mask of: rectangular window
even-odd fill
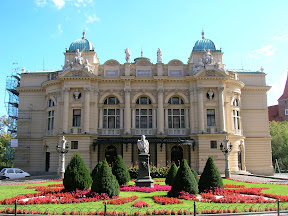
[[[104,109],[103,122],[103,128],[110,128],[108,129],[120,128],[120,109]]]
[[[288,109],[285,109],[285,115],[288,115]]]
[[[81,109],[74,109],[73,112],[73,127],[80,127],[81,123]]]
[[[210,141],[210,148],[213,149],[217,149],[217,141]]]
[[[207,126],[216,126],[215,119],[215,109],[207,109]]]
[[[71,149],[78,149],[78,141],[71,141]]]
[[[136,128],[152,128],[152,109],[136,109]]]
[[[48,112],[48,116],[47,129],[48,131],[53,130],[54,126],[54,111],[53,110]]]

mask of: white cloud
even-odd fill
[[[84,22],[88,23],[92,23],[96,21],[100,21],[100,18],[98,17],[94,14],[91,16],[90,14],[89,16],[85,15],[87,16],[87,20]]]
[[[58,29],[58,34],[62,34],[63,32],[61,23],[60,25],[59,23],[57,27]]]
[[[81,6],[77,3],[75,3],[73,4],[77,7],[79,7]]]
[[[63,8],[65,4],[65,0],[52,0],[57,9],[59,9],[59,10]]]
[[[271,45],[267,45],[259,49],[251,51],[253,52],[251,53],[255,53],[266,56],[273,56],[274,54],[278,49],[274,47]]]
[[[272,42],[274,40],[282,40],[282,37],[280,36],[275,36],[272,38]]]
[[[248,53],[248,57],[251,58],[258,58],[258,57],[250,53]]]
[[[36,5],[40,7],[44,7],[47,3],[47,1],[45,0],[35,0]]]

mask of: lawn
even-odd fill
[[[184,202],[180,204],[172,204],[162,205],[154,202],[152,196],[163,196],[167,195],[167,191],[158,191],[149,193],[137,192],[127,192],[121,191],[119,198],[135,196],[139,197],[134,201],[119,205],[107,204],[107,211],[126,212],[132,215],[136,211],[146,212],[148,209],[151,213],[154,209],[159,210],[163,210],[176,211],[181,209],[182,211],[185,209],[191,212],[193,209],[194,201],[181,199]],[[47,210],[52,213],[56,213],[62,214],[64,210],[68,212],[73,211],[91,212],[89,211],[104,211],[104,206],[103,201],[99,201],[95,202],[91,202],[67,204],[49,204],[27,205],[18,205],[16,209],[23,209],[39,211],[43,212]],[[197,211],[209,210],[224,209],[230,209],[232,212],[236,207],[238,212],[257,210],[269,210],[269,207],[276,208],[278,203],[214,203],[202,202],[196,201]],[[34,184],[18,185],[0,186],[0,200],[4,200],[6,198],[10,198],[27,194],[33,194],[39,192],[34,189],[24,189],[28,186],[45,186],[53,184],[58,184],[63,183],[60,181],[52,181],[54,182],[49,182]],[[224,179],[223,180],[224,185],[243,185],[247,188],[253,188],[251,187],[261,188],[265,187],[270,189],[263,189],[261,193],[270,194],[282,195],[286,196],[288,193],[288,185],[266,184],[247,183]],[[150,207],[141,208],[131,207],[134,202],[140,200],[149,203]],[[14,208],[14,205],[0,205],[0,209]],[[288,206],[288,202],[281,202],[281,208]],[[166,184],[163,182],[156,182],[159,184]],[[135,184],[131,180],[130,184]],[[165,180],[163,179],[153,179],[156,180]]]

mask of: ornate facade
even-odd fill
[[[100,64],[92,43],[84,37],[73,42],[64,54],[65,64],[60,71],[45,71],[22,73],[20,87],[16,88],[19,93],[19,109],[18,132],[19,146],[16,151],[15,165],[31,172],[57,172],[59,165],[59,153],[55,150],[64,135],[70,147],[66,157],[67,164],[74,152],[78,151],[91,171],[99,161],[106,159],[112,164],[117,154],[121,154],[127,166],[137,165],[138,155],[137,140],[145,134],[150,144],[149,152],[152,165],[167,166],[173,161],[177,163],[184,158],[197,172],[202,173],[208,156],[212,155],[220,172],[224,173],[225,159],[219,147],[226,135],[233,147],[230,156],[230,165],[232,173],[247,171],[260,174],[273,174],[267,107],[267,99],[266,92],[271,88],[266,85],[264,71],[227,70],[222,62],[223,52],[210,40],[205,38],[202,32],[202,38],[195,43],[187,64],[175,59],[166,64],[162,63],[162,50],[157,50],[157,63],[153,64],[148,58],[141,56],[130,62],[130,49],[125,50],[126,56],[124,65],[113,59]]]

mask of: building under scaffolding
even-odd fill
[[[18,110],[19,98],[19,94],[15,87],[20,87],[20,68],[18,67],[18,63],[13,63],[12,74],[8,76],[7,75],[6,84],[6,89],[5,104],[7,109],[8,119],[9,124],[8,125],[8,132],[13,136],[11,137],[16,137],[17,135],[17,130]]]

